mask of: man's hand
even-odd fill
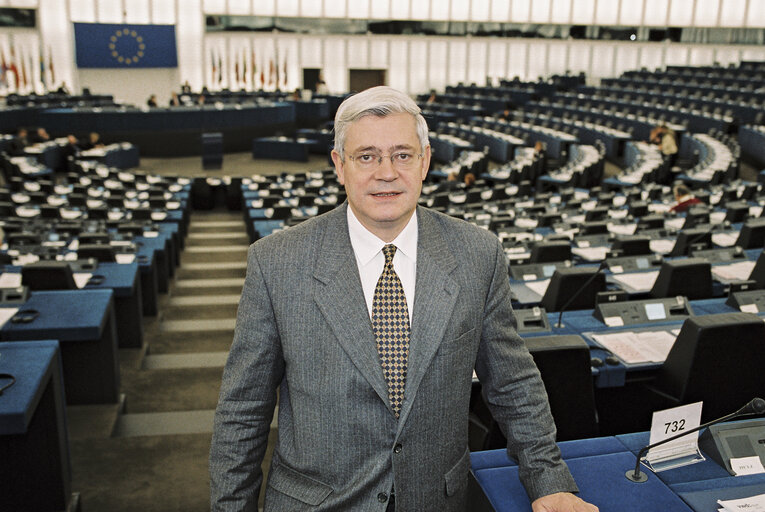
[[[598,507],[588,503],[573,494],[561,492],[541,497],[536,500],[532,503],[532,508],[533,512],[598,512]]]

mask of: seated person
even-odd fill
[[[10,156],[23,156],[25,148],[30,144],[27,128],[21,127],[17,131],[17,135],[10,142],[7,147],[7,151]]]
[[[156,94],[151,94],[147,101],[147,106],[152,108],[154,107],[158,107]]]
[[[32,143],[41,143],[50,141],[51,137],[50,136],[44,127],[38,127],[34,132],[29,135],[29,141]]]
[[[188,81],[186,81],[182,84],[181,89],[181,93],[184,94],[191,94],[191,87]]]
[[[670,210],[677,213],[684,212],[693,205],[701,204],[703,202],[695,197],[687,186],[682,184],[678,184],[673,187],[673,192],[676,203]]]
[[[100,141],[100,135],[96,132],[90,132],[87,141],[81,141],[79,144],[79,149],[82,151],[86,151],[98,147],[103,147],[104,144]]]
[[[168,105],[170,107],[174,107],[181,106],[181,101],[177,93],[173,92],[171,94],[171,98]]]

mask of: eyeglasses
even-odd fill
[[[362,152],[355,155],[348,155],[349,159],[362,169],[367,170],[373,170],[379,168],[382,164],[383,158],[387,158],[391,160],[391,165],[398,170],[409,170],[417,166],[417,158],[421,158],[423,154],[415,154],[403,151],[385,155],[374,152]]]

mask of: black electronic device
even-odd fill
[[[689,317],[694,315],[691,305],[685,297],[680,296],[668,298],[659,298],[633,301],[601,302],[596,305],[592,316],[607,325],[612,326],[646,324],[677,321],[682,321]]]
[[[517,265],[510,265],[510,275],[514,280],[523,281],[535,280],[551,278],[557,268],[568,268],[572,266],[570,261],[562,262],[536,263]]]
[[[538,332],[550,332],[551,328],[549,322],[545,309],[538,307],[534,307],[532,308],[515,309],[514,312],[517,323],[516,331],[520,334],[524,334]]]
[[[731,420],[744,415],[761,414],[765,413],[765,401],[761,398],[755,398],[733,413],[732,413],[700,425],[694,428],[652,444],[643,447],[637,454],[634,470],[630,470],[625,473],[626,478],[631,481],[637,483],[642,483],[647,481],[647,476],[640,471],[640,462],[642,457],[651,449],[687,435],[697,432],[704,428],[711,427],[722,422]],[[722,464],[730,471],[729,465]]]
[[[765,245],[765,218],[761,217],[747,220],[742,226],[735,244],[745,249],[750,249],[763,248]]]
[[[746,257],[746,254],[742,248],[738,246],[734,246],[732,247],[719,248],[713,249],[691,250],[689,254],[693,257],[697,257],[705,259],[711,263],[719,263],[730,262],[731,260],[742,259]]]
[[[756,313],[765,312],[765,289],[756,289],[754,290],[750,290],[732,291],[726,301],[726,305],[730,306],[745,312]],[[750,283],[748,281],[743,283]]]
[[[692,228],[690,229],[684,229],[678,233],[676,242],[668,256],[684,256],[689,254],[692,250],[695,251],[703,250],[712,247],[711,230],[703,228]]]
[[[0,303],[5,305],[14,304],[23,304],[28,300],[29,292],[29,288],[26,286],[18,286],[20,287],[0,288]]]
[[[656,280],[649,294],[655,298],[664,297],[685,296],[691,300],[712,298],[712,287],[711,266],[709,262],[700,258],[680,258],[663,261]]]
[[[615,274],[626,272],[630,272],[653,269],[661,266],[663,259],[662,255],[646,254],[648,255],[628,256],[610,257],[605,260],[610,271]]]
[[[703,452],[728,471],[731,475],[735,475],[729,459],[757,456],[760,458],[761,463],[765,465],[765,419],[753,419],[734,423],[712,425],[699,437],[699,445]]]
[[[572,309],[588,309],[594,306],[597,293],[605,290],[605,277],[602,271],[606,267],[604,262],[596,268],[590,267],[576,267],[556,270],[541,300],[542,306],[552,311],[560,311],[556,326],[560,328],[563,312]]]

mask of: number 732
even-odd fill
[[[673,421],[665,423],[665,434],[678,432],[684,430],[685,426],[685,419],[679,419],[681,420]]]

